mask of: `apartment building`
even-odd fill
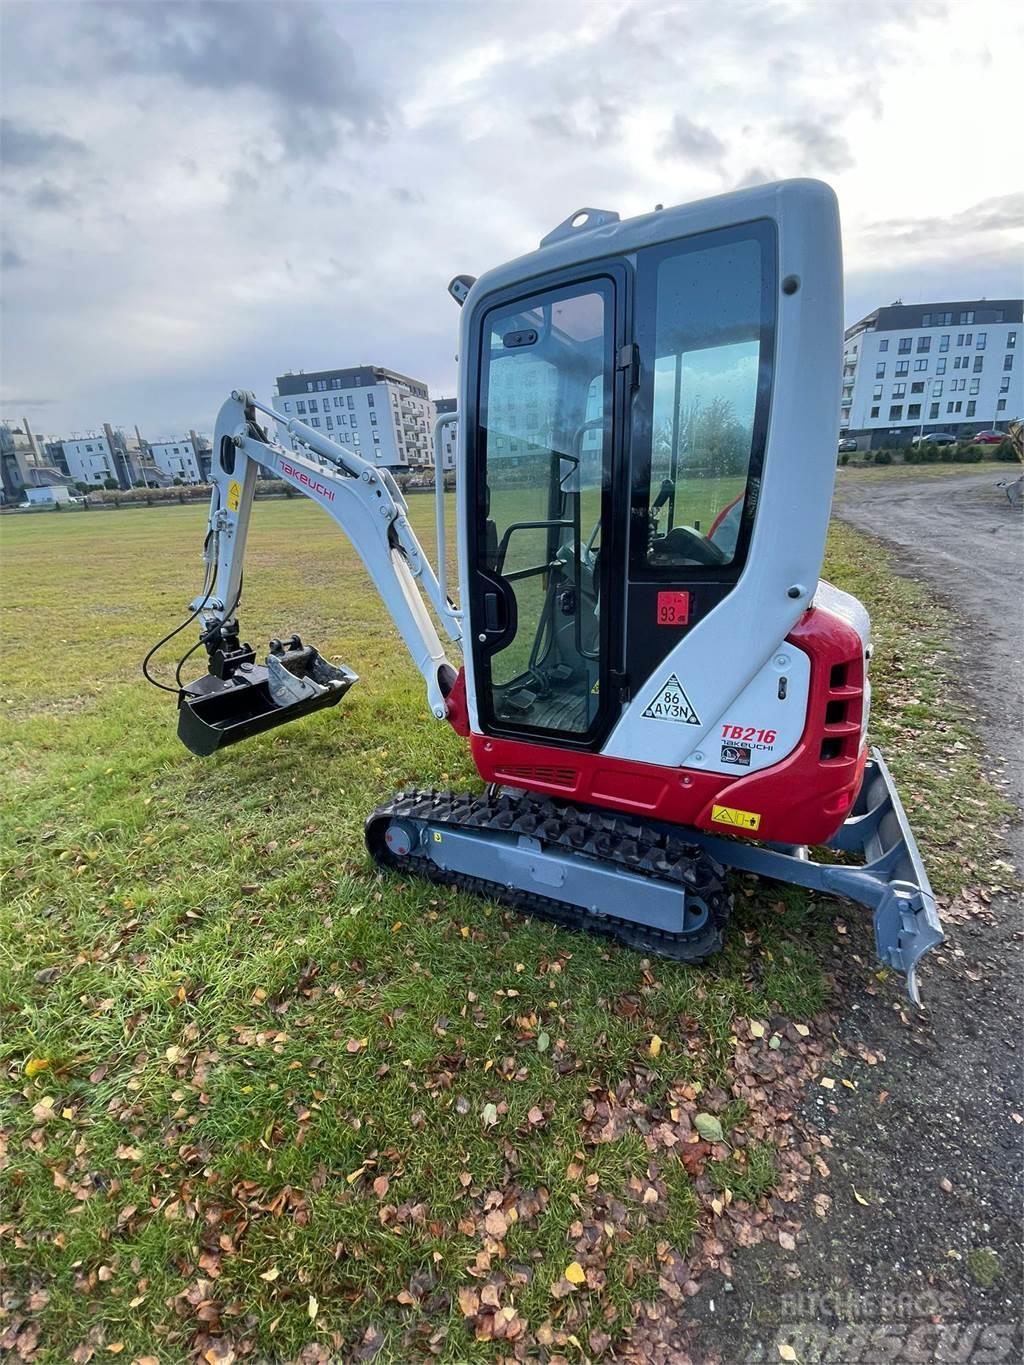
[[[877,309],[846,330],[840,406],[840,433],[858,440],[863,448],[883,447],[941,430],[965,439],[982,429],[1005,429],[1007,422],[1024,414],[1024,363],[1020,358],[1024,301],[1020,299],[983,300],[891,305]]]
[[[58,444],[60,452],[59,458],[62,467],[74,482],[99,487],[109,480],[116,480],[120,485],[110,442],[104,433],[91,433],[62,440]]]
[[[177,479],[186,484],[202,482],[202,473],[199,454],[191,437],[183,438],[146,442],[152,462],[172,480]]]
[[[380,366],[362,366],[309,373],[288,373],[277,378],[273,406],[285,420],[293,416],[360,454],[364,459],[389,468],[406,469],[429,467],[432,463],[431,441],[434,412],[426,384]]]
[[[456,464],[456,456],[458,427],[456,423],[443,427],[441,443],[442,468],[445,473],[455,470]],[[453,397],[437,399],[434,403],[435,416],[438,418],[445,415],[457,413],[457,399]]]

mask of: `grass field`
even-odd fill
[[[825,965],[835,951],[834,906],[776,887],[742,887],[730,947],[710,969],[691,971],[512,916],[467,896],[380,877],[362,851],[362,818],[397,787],[474,782],[462,741],[426,715],[421,686],[347,543],[310,503],[278,502],[255,507],[241,620],[254,644],[294,629],[363,678],[341,706],[201,762],[176,742],[174,699],[144,685],[137,664],[149,644],[178,620],[201,579],[202,508],[8,518],[2,524],[4,641],[2,699],[5,887],[0,921],[1,1063],[7,1084],[0,1102],[2,1341],[27,1360],[353,1359],[467,1361],[542,1349],[596,1359],[628,1330],[634,1303],[718,1260],[717,1239],[784,1174],[793,1131],[742,1082],[749,1051],[813,1068],[794,1020],[822,1052],[820,1014],[830,998]],[[874,738],[887,748],[940,892],[981,880],[1000,803],[984,782],[968,718],[951,683],[939,616],[916,586],[892,576],[876,545],[836,527],[827,572],[866,601],[877,622]],[[433,552],[432,499],[411,501],[418,533]],[[723,1136],[697,1141],[699,1111],[718,1116]]]

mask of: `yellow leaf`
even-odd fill
[[[145,1300],[145,1295],[138,1295],[129,1301],[129,1307],[134,1309],[141,1305]]]
[[[263,1280],[272,1283],[279,1277],[280,1273],[279,1268],[275,1266],[264,1272],[258,1277]]]
[[[857,1085],[849,1079],[843,1078],[842,1083],[843,1086],[851,1090],[855,1090]]]
[[[308,1315],[311,1321],[315,1321],[319,1310],[319,1305],[315,1296],[311,1294],[309,1296],[307,1308]]]
[[[780,1343],[778,1346],[778,1354],[783,1361],[790,1362],[795,1362],[798,1360],[795,1349],[787,1343]]]
[[[47,1058],[34,1058],[26,1061],[24,1068],[24,1073],[27,1077],[31,1078],[43,1072],[49,1068],[52,1062]]]
[[[819,1084],[824,1088],[831,1090],[835,1085],[835,1079],[828,1077],[822,1077]]]
[[[180,1046],[176,1045],[171,1045],[166,1049],[165,1054],[167,1061],[173,1065],[179,1061],[182,1055],[182,1050]]]
[[[869,1206],[869,1201],[862,1196],[856,1189],[857,1188],[851,1186],[852,1191],[855,1199],[861,1206]]]
[[[750,1020],[750,1030],[752,1037],[760,1039],[765,1036],[766,1030],[765,1025],[759,1021],[755,1020]]]
[[[585,1271],[578,1261],[572,1261],[566,1268],[564,1272],[564,1278],[572,1284],[579,1285],[585,1283],[586,1277]]]
[[[807,1037],[810,1033],[809,1027],[803,1024],[798,1023],[794,1025],[796,1030],[801,1037]]]
[[[468,938],[470,932],[469,927],[464,925],[460,929],[461,936],[464,938]]]
[[[357,1180],[365,1172],[366,1168],[365,1164],[364,1164],[346,1176],[346,1181],[350,1184]]]
[[[659,1057],[662,1047],[662,1039],[656,1034],[651,1037],[649,1048],[649,1055],[654,1058]]]

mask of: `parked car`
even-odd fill
[[[856,440],[852,438],[841,438],[838,443],[838,453],[848,453],[857,451],[858,448]]]
[[[990,430],[977,432],[971,439],[974,444],[992,445],[1000,444],[1007,439],[1006,433]]]
[[[959,438],[949,433],[938,432],[931,433],[923,437],[915,437],[913,443],[914,444],[948,445],[957,444]]]

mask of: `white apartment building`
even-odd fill
[[[60,446],[62,461],[71,479],[76,483],[98,486],[111,479],[117,479],[113,454],[106,435],[96,433],[60,440]]]
[[[441,434],[441,446],[442,468],[445,473],[452,471],[456,468],[456,456],[458,427],[457,422],[444,427]],[[457,413],[457,399],[453,397],[434,400],[435,417]]]
[[[862,448],[875,448],[904,442],[932,432],[946,432],[965,439],[983,429],[1006,429],[1007,422],[1024,415],[1024,364],[1018,352],[1024,349],[1024,299],[984,300],[882,306],[849,328],[845,335],[840,412],[841,434],[858,440]]]
[[[361,366],[313,373],[291,373],[278,377],[273,406],[285,419],[295,417],[376,464],[392,468],[420,468],[432,466],[431,446],[434,411],[426,384],[378,366]]]
[[[154,464],[172,479],[178,478],[184,483],[197,483],[202,481],[198,455],[190,438],[147,442]]]

